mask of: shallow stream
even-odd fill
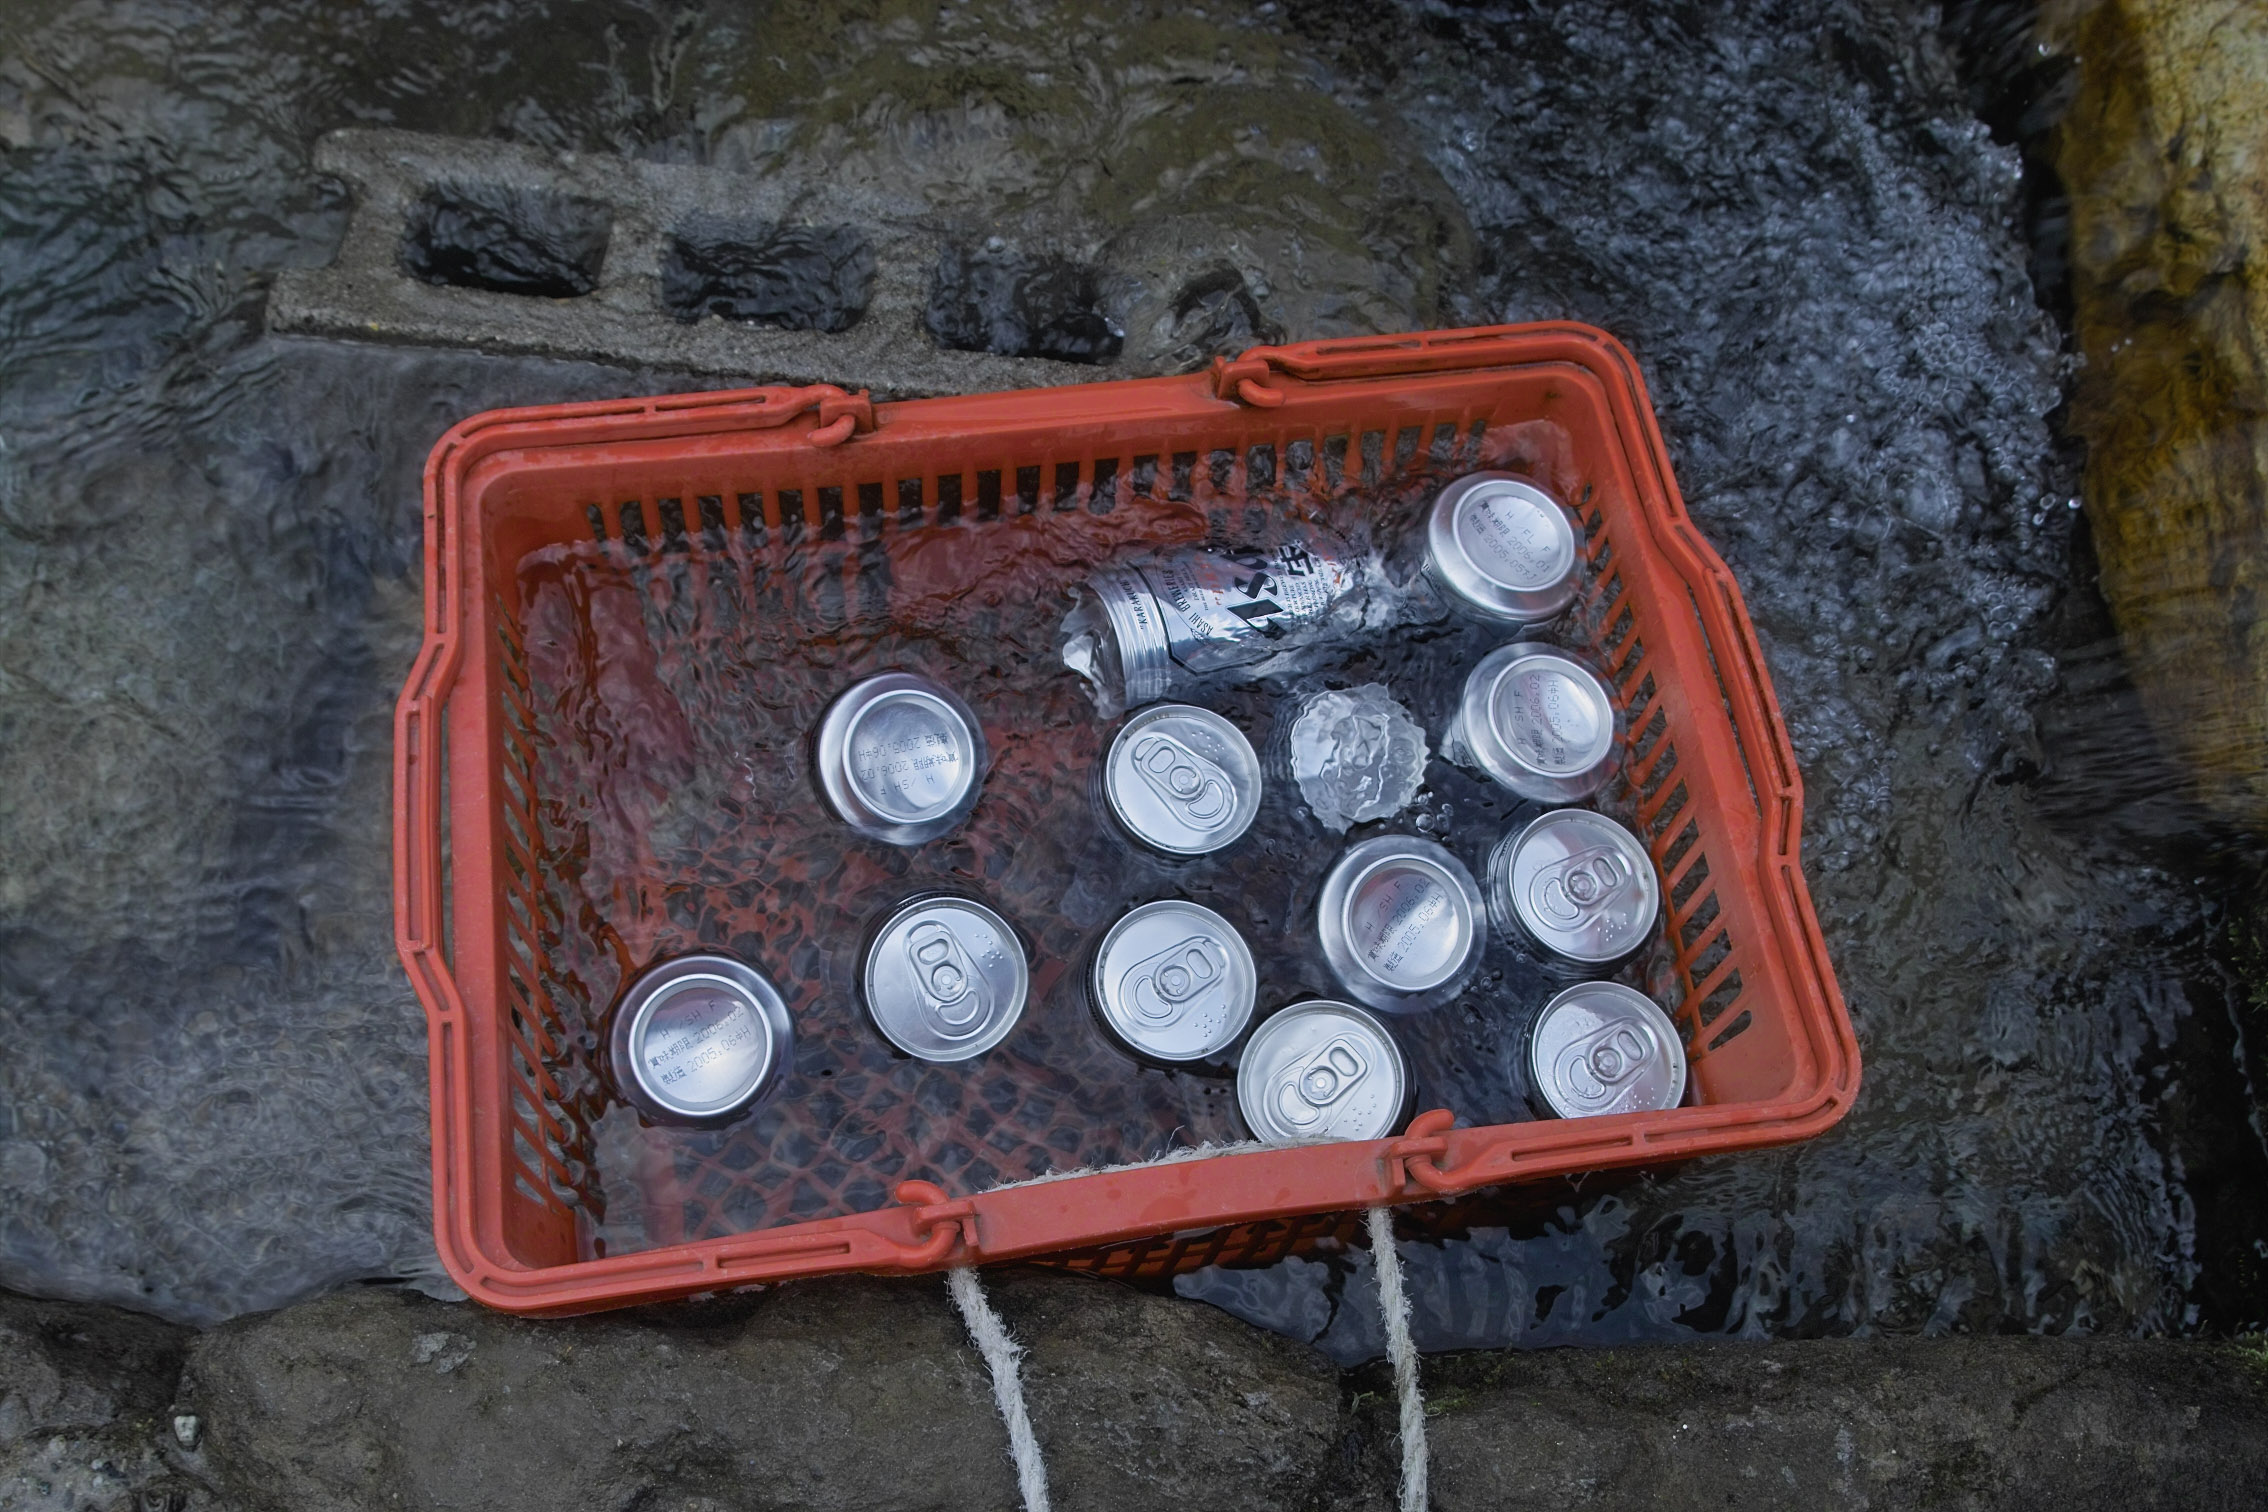
[[[309,164],[321,132],[373,123],[850,181],[934,218],[941,250],[1002,234],[1071,279],[1126,335],[1120,372],[1171,369],[1261,339],[1559,316],[1597,322],[1629,342],[1646,372],[1690,508],[1745,590],[1807,782],[1805,866],[1866,1057],[1866,1089],[1846,1122],[1805,1146],[1483,1204],[1404,1240],[1423,1347],[1893,1331],[2193,1331],[2262,1321],[2233,1278],[2268,1233],[2268,1160],[2252,1122],[2223,943],[2226,845],[2183,805],[2141,721],[2092,586],[2073,455],[2056,428],[2068,376],[2057,320],[2035,295],[2021,153],[1979,123],[1929,9],[1792,1],[1718,12],[1653,6],[1065,8],[1011,1],[737,11],[623,3],[218,6],[18,0],[0,19],[0,1028],[0,1284],[208,1321],[372,1279],[442,1287],[428,1231],[424,1025],[391,950],[389,708],[419,641],[419,468],[446,425],[484,408],[695,387],[675,374],[275,338],[260,317],[275,272],[332,257],[348,205]],[[1380,1347],[1363,1252],[1184,1277],[1179,1289],[1354,1359]]]

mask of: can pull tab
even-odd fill
[[[1655,1057],[1650,1035],[1642,1037],[1638,1027],[1616,1022],[1562,1048],[1554,1062],[1558,1080],[1577,1102],[1602,1106],[1612,1100],[1619,1087],[1642,1071]]]
[[[1233,818],[1236,806],[1234,789],[1226,772],[1217,764],[1170,735],[1149,732],[1136,741],[1131,754],[1135,767],[1146,783],[1184,823],[1201,832],[1218,830]]]
[[[1355,1090],[1368,1074],[1371,1065],[1352,1039],[1338,1037],[1281,1075],[1275,1094],[1275,1112],[1286,1126],[1304,1132],[1322,1123],[1332,1108]]]
[[[922,998],[922,1008],[944,1038],[964,1038],[987,1025],[989,1005],[984,982],[957,935],[940,923],[925,920],[909,931],[904,948]]]
[[[1572,926],[1617,901],[1636,874],[1628,858],[1610,847],[1600,847],[1573,855],[1539,871],[1530,884],[1530,897],[1540,917],[1562,927]]]
[[[1223,945],[1203,935],[1192,935],[1130,967],[1121,980],[1121,992],[1142,1020],[1154,1027],[1165,1027],[1222,998],[1227,978],[1228,959]]]

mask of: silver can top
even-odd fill
[[[1115,738],[1105,759],[1105,794],[1113,814],[1141,843],[1174,856],[1195,856],[1219,850],[1243,836],[1258,812],[1263,784],[1259,760],[1248,739],[1234,724],[1213,711],[1187,704],[1163,704],[1144,709],[1127,721]]]
[[[1505,838],[1490,858],[1488,881],[1490,908],[1507,934],[1523,936],[1552,953],[1583,965],[1602,965],[1622,959],[1640,946],[1655,924],[1660,898],[1658,878],[1647,851],[1632,833],[1613,820],[1587,809],[1568,808],[1549,811]]]
[[[1482,472],[1454,481],[1437,497],[1427,517],[1427,572],[1449,593],[1454,604],[1477,618],[1506,624],[1533,625],[1552,619],[1572,601],[1577,587],[1579,554],[1573,518],[1555,498],[1529,481],[1507,472]]]
[[[726,955],[693,955],[659,963],[633,981],[614,1015],[609,1041],[609,1063],[624,1099],[659,1121],[714,1125],[742,1115],[792,1070],[792,1037],[785,1004],[775,987],[756,969]]]
[[[1030,968],[1020,941],[1001,915],[979,903],[953,896],[934,895],[907,900],[888,918],[869,949],[861,976],[867,1010],[884,1036],[907,1054],[929,1062],[949,1063],[972,1059],[999,1044],[1015,1026],[1027,1002]]]
[[[1262,1023],[1242,1052],[1237,1078],[1238,1105],[1247,1125],[1258,1140],[1273,1144],[1383,1138],[1395,1131],[1406,1099],[1408,1083],[1404,1061],[1394,1040],[1381,1021],[1357,1006],[1330,1000],[1312,1000],[1288,1006]]]
[[[1438,843],[1406,835],[1381,835],[1349,847],[1326,875],[1318,901],[1318,930],[1325,957],[1346,990],[1364,1004],[1387,1011],[1414,1012],[1438,1006],[1456,995],[1479,953],[1484,902],[1467,868]]]
[[[817,775],[828,802],[849,826],[873,838],[900,845],[917,845],[956,829],[975,805],[989,754],[980,724],[966,703],[944,686],[912,673],[892,672],[864,679],[837,697],[822,719],[816,744]]]
[[[1188,1062],[1206,1059],[1231,1046],[1250,1021],[1257,994],[1257,970],[1248,946],[1230,923],[1210,909],[1186,900],[1166,899],[1137,906],[1121,918],[1104,937],[1095,958],[1089,984],[1098,1010],[1109,1029],[1137,1053],[1162,1062]]]
[[[1682,1102],[1688,1072],[1683,1046],[1669,1017],[1650,998],[1626,986],[1609,982],[1589,982],[1570,987],[1550,1000],[1538,1015],[1529,1040],[1529,1069],[1536,1091],[1553,1113],[1568,1118],[1671,1109]]]
[[[1467,677],[1451,741],[1488,775],[1517,795],[1542,802],[1574,802],[1601,788],[1613,771],[1616,724],[1615,704],[1604,682],[1577,658],[1555,646],[1527,641],[1502,647],[1484,657]]]

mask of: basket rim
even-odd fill
[[[425,635],[396,707],[394,813],[396,947],[428,1019],[435,1243],[451,1279],[484,1304],[519,1313],[567,1313],[646,1302],[770,1280],[843,1271],[912,1273],[957,1264],[1022,1259],[1252,1221],[1432,1199],[1490,1185],[1792,1143],[1818,1135],[1847,1114],[1861,1083],[1860,1053],[1800,867],[1802,788],[1791,745],[1738,584],[1687,515],[1636,359],[1609,333],[1576,322],[1548,322],[1257,347],[1204,373],[877,405],[834,386],[769,387],[492,410],[452,425],[431,451],[424,471]],[[901,1183],[894,1207],[554,1266],[527,1266],[478,1221],[472,1135],[479,1122],[469,1059],[470,1010],[444,954],[442,739],[466,651],[460,562],[480,494],[516,453],[809,423],[813,444],[830,445],[859,430],[1045,395],[1051,405],[1099,419],[1141,393],[1204,398],[1226,413],[1339,379],[1451,374],[1565,362],[1597,384],[1637,485],[1629,514],[1691,592],[1728,698],[1742,704],[1737,725],[1765,748],[1743,750],[1759,807],[1755,862],[1773,939],[1797,988],[1794,1010],[1812,1074],[1773,1100],[1682,1107],[1665,1113],[1454,1128],[1447,1110],[1421,1114],[1395,1139],[1239,1150],[1011,1184],[955,1199],[926,1182]],[[1070,1209],[1117,1215],[1063,1236]]]

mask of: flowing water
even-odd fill
[[[1926,12],[1874,5],[1358,7],[821,6],[168,4],[19,0],[0,17],[0,1130],[0,1283],[207,1321],[372,1278],[441,1286],[428,1234],[424,1027],[390,948],[388,709],[418,642],[419,466],[446,425],[481,408],[688,387],[673,374],[275,339],[260,323],[268,281],[334,254],[347,205],[309,160],[330,127],[379,124],[855,182],[893,212],[932,216],[943,264],[1008,238],[994,269],[1035,269],[1077,294],[1063,313],[953,285],[988,344],[1064,326],[1099,354],[1124,332],[1120,371],[1166,371],[1255,340],[1542,316],[1592,320],[1629,340],[1647,373],[1691,511],[1742,582],[1807,781],[1806,868],[1868,1064],[1848,1120],[1809,1145],[1470,1207],[1404,1242],[1425,1347],[1888,1330],[2196,1330],[2258,1319],[2229,1279],[2268,1227],[2222,932],[2227,872],[2144,731],[2091,585],[2071,452],[2056,429],[2068,377],[2055,318],[2034,296],[2021,154],[1980,125]],[[1353,1359],[1379,1348],[1362,1251],[1183,1277],[1180,1289]],[[850,320],[865,298],[855,238],[816,239],[745,267],[688,245],[686,310]],[[531,248],[489,242],[480,203],[433,206],[426,238],[441,276],[547,279],[589,253],[575,226]],[[1122,1149],[1202,1122],[1154,1072],[1125,1094]],[[1074,690],[1033,677],[1018,695],[1069,756],[1098,737]],[[1057,881],[1095,870],[1060,834],[1016,857]],[[596,559],[555,564],[556,590],[628,580]],[[1449,795],[1454,834],[1478,839],[1503,819]],[[1133,870],[1103,869],[1096,919],[1136,892]],[[1273,919],[1299,902],[1239,885],[1235,906]],[[778,287],[807,262],[828,284],[815,304]],[[648,576],[635,612],[660,614],[674,588]],[[1061,981],[1039,995],[1034,1029],[1066,1010]]]

